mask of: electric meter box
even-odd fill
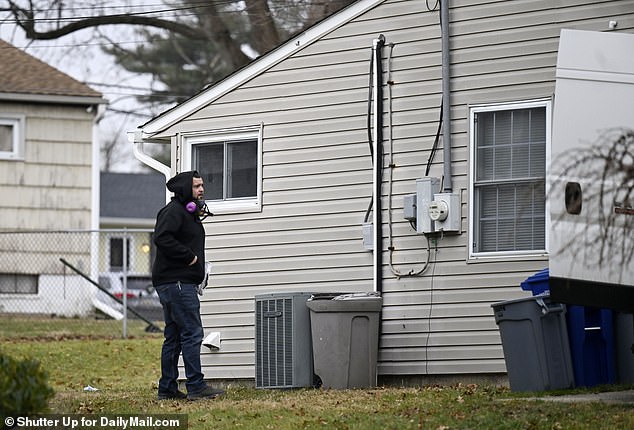
[[[434,221],[429,216],[429,205],[434,199],[434,194],[439,191],[440,182],[439,178],[429,177],[425,177],[416,180],[416,221],[417,232],[422,234],[433,233],[436,231]]]
[[[407,220],[412,222],[416,221],[417,217],[416,210],[416,204],[417,194],[412,194],[404,196],[403,201],[403,218]]]
[[[445,232],[460,232],[461,228],[461,216],[460,197],[458,193],[438,193],[434,195],[434,200],[429,206],[429,212],[428,216],[432,219],[435,225],[435,230]]]

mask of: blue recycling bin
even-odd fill
[[[575,385],[589,387],[597,385],[614,383],[616,379],[614,334],[613,323],[613,311],[609,309],[604,309],[574,305],[567,305],[566,322],[575,381]],[[520,285],[523,290],[531,291],[534,296],[549,293],[549,269],[546,268],[525,279]]]
[[[520,285],[522,289],[527,291],[531,291],[534,296],[542,294],[549,293],[549,270],[550,269],[546,268],[542,270],[529,277],[524,281]]]
[[[588,387],[603,384],[611,384],[616,382],[615,353],[613,323],[613,310],[572,305],[567,305],[567,319],[569,339],[576,385]]]

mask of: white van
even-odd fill
[[[622,33],[562,30],[557,63],[553,119],[552,147],[547,189],[550,218],[549,241],[550,288],[552,299],[561,302],[634,311],[634,35]]]

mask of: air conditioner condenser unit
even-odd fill
[[[306,302],[313,293],[295,292],[288,293],[272,293],[255,295],[255,358],[256,388],[288,388],[309,387],[313,386],[313,365],[310,320],[310,314]]]

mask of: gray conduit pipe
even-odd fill
[[[452,175],[451,164],[452,160],[451,151],[451,115],[450,92],[450,60],[449,37],[449,0],[440,0],[441,36],[442,62],[442,96],[444,109],[443,110],[442,126],[443,130],[443,158],[444,192],[452,192]]]

